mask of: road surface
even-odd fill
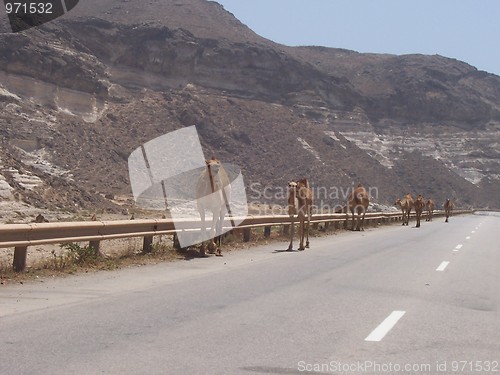
[[[500,373],[500,216],[467,215],[451,218],[448,224],[441,217],[418,228],[395,225],[358,232],[347,232],[311,240],[311,248],[303,252],[285,252],[286,242],[231,253],[222,258],[215,257],[1,287],[0,292],[0,374],[248,374],[365,374],[369,373],[464,374]]]

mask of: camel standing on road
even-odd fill
[[[196,192],[196,198],[198,211],[201,219],[201,229],[202,237],[206,239],[206,233],[205,210],[211,211],[213,215],[209,242],[208,247],[210,253],[215,253],[219,256],[222,256],[220,248],[220,236],[222,232],[224,217],[227,212],[231,215],[229,208],[229,201],[231,193],[231,188],[229,178],[226,172],[219,161],[214,157],[206,162],[206,167],[200,175],[197,183]],[[200,255],[205,256],[205,241],[203,241],[200,248]],[[214,237],[218,237],[219,248],[214,241]]]
[[[291,219],[290,242],[288,250],[293,250],[294,222],[295,213],[298,215],[299,225],[299,246],[298,250],[304,250],[305,248],[309,248],[309,234],[310,222],[312,214],[313,194],[306,177],[296,182],[290,182],[288,185],[288,213]],[[304,246],[304,236],[306,240],[305,247]],[[307,226],[305,222],[307,217]]]
[[[444,204],[445,216],[446,217],[445,222],[448,222],[448,219],[451,215],[452,209],[453,211],[454,206],[453,202],[449,199],[447,199]]]
[[[434,201],[432,199],[428,199],[426,203],[427,211],[427,216],[426,221],[432,221],[433,212],[435,207]]]
[[[420,227],[420,222],[425,203],[424,199],[422,195],[418,195],[418,196],[415,201],[414,204],[416,215],[416,226],[417,228]]]
[[[401,208],[403,216],[403,221],[402,225],[404,226],[408,226],[409,222],[409,218],[413,207],[413,198],[412,198],[410,193],[406,194],[402,199],[398,199],[395,204]]]
[[[346,209],[346,223],[348,228],[349,214],[349,210],[352,214],[352,231],[364,231],[364,220],[365,216],[369,203],[369,196],[365,188],[360,184],[358,185],[351,194],[348,199]],[[355,210],[357,213],[357,220],[355,220],[354,214]]]

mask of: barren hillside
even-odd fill
[[[155,137],[185,126],[196,125],[207,157],[213,155],[242,167],[250,200],[284,203],[278,192],[292,178],[306,176],[317,186],[332,192],[322,197],[326,205],[344,200],[337,192],[360,182],[377,189],[377,202],[393,204],[395,198],[409,191],[434,197],[438,202],[451,195],[461,205],[500,207],[500,150],[500,77],[480,71],[462,62],[439,56],[399,56],[368,54],[318,47],[286,48],[258,36],[215,2],[200,0],[179,1],[87,0],[58,22],[17,34],[7,33],[4,24],[0,39],[0,198],[5,211],[0,211],[0,220],[24,220],[29,209],[78,212],[82,210],[120,212],[125,208],[134,209],[128,178],[127,157],[134,149]],[[13,217],[10,207],[16,204],[24,207]]]

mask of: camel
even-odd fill
[[[419,228],[420,226],[420,222],[422,214],[422,212],[425,206],[425,202],[423,197],[420,193],[414,202],[414,206],[416,214],[416,227]]]
[[[312,214],[313,193],[306,178],[304,178],[296,182],[289,182],[288,187],[288,213],[291,220],[290,243],[287,251],[293,250],[294,220],[295,214],[298,214],[299,226],[299,246],[298,250],[304,250],[309,247],[309,234],[310,222]],[[304,246],[304,236],[306,241],[305,248]],[[305,222],[307,216],[307,226]]]
[[[427,216],[426,221],[432,221],[432,218],[435,205],[433,200],[429,198],[426,203],[427,211]]]
[[[226,172],[219,161],[214,156],[210,160],[206,160],[206,167],[200,175],[196,188],[196,198],[198,211],[201,219],[201,228],[202,238],[206,238],[206,233],[205,210],[211,211],[213,215],[208,248],[210,253],[216,253],[217,256],[222,256],[220,248],[221,242],[220,234],[222,233],[222,229],[224,218],[227,211],[230,216],[229,201],[231,192],[229,178]],[[205,240],[200,245],[200,255],[205,257]],[[217,236],[218,247],[213,239]]]
[[[449,199],[448,198],[444,204],[445,216],[446,217],[445,222],[448,222],[448,219],[451,215],[451,211],[452,212],[454,206],[453,202]]]
[[[349,197],[347,201],[346,210],[346,223],[348,228],[349,214],[349,210],[352,214],[352,222],[353,220],[352,229],[354,231],[364,231],[364,222],[366,211],[368,207],[369,203],[369,197],[367,192],[365,188],[360,184],[354,190]],[[354,213],[356,209],[357,215],[357,219],[355,222],[355,218]]]
[[[408,226],[409,222],[409,218],[413,207],[413,198],[412,198],[410,193],[409,193],[401,199],[398,199],[395,204],[401,208],[403,216],[403,221],[402,225],[404,226]]]

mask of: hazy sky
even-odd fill
[[[403,54],[418,53],[431,55],[436,54],[464,61],[481,70],[500,75],[500,0],[250,0],[216,0],[227,10],[258,34],[279,43],[293,46],[298,45],[316,45],[354,50],[360,52]]]

